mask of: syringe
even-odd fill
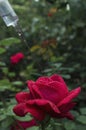
[[[24,35],[18,21],[19,21],[19,18],[18,17],[11,6],[8,0],[0,0],[0,15],[4,21],[6,25],[6,26],[10,27],[8,26],[13,26],[15,29],[18,35],[22,41],[24,43],[25,43],[28,48],[29,48],[29,47],[24,37]]]
[[[17,24],[18,20],[19,20],[17,15],[16,14],[8,1],[9,0],[0,0],[0,15],[4,21],[6,25],[7,26],[11,26],[15,27]]]

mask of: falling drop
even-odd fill
[[[24,42],[27,47],[28,48],[29,48],[28,44],[24,36],[24,34],[18,22],[17,25],[16,24],[15,29],[18,35],[22,42],[23,44]]]

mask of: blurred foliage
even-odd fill
[[[86,129],[86,108],[85,104],[86,100],[86,57],[85,59],[86,53],[86,0],[26,0],[28,1],[22,0],[8,0],[11,2],[12,6],[17,14],[18,15],[20,24],[29,48],[23,42],[18,36],[14,28],[12,27],[7,28],[4,23],[2,19],[0,19],[0,76],[0,130],[10,130],[11,125],[17,117],[13,114],[12,109],[15,103],[14,97],[16,93],[22,90],[26,91],[26,81],[30,79],[34,80],[43,75],[50,75],[54,73],[61,74],[64,78],[68,85],[70,90],[75,88],[78,86],[82,86],[82,91],[77,100],[77,104],[72,112],[75,117],[74,122],[63,119],[62,121],[56,120],[51,119],[51,125],[49,125],[47,129],[53,130],[51,129],[68,130],[77,130]],[[24,60],[15,66],[10,65],[10,56],[20,51],[23,52],[25,56]],[[32,127],[31,130],[35,129],[36,130],[39,128],[37,127]]]

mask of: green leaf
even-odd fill
[[[10,105],[4,112],[5,115],[10,116],[14,116],[13,109],[14,105],[11,105],[10,103]]]
[[[1,48],[0,46],[0,54],[2,54],[7,50],[5,48]]]
[[[42,72],[47,73],[52,71],[52,69],[46,69]]]
[[[86,116],[81,115],[81,116],[78,117],[77,120],[78,121],[81,123],[86,125]]]
[[[76,124],[76,126],[74,130],[86,130],[86,125],[80,124]]]
[[[23,117],[15,116],[16,119],[22,121],[27,121],[32,120],[32,116],[29,114],[27,114],[27,115]]]
[[[86,115],[86,107],[82,107],[84,108],[80,108],[80,111],[82,115]]]
[[[13,118],[11,117],[7,117],[2,123],[2,128],[6,128],[5,129],[11,125],[13,121]]]
[[[5,63],[0,61],[0,66],[5,66]]]
[[[3,114],[2,116],[0,113],[0,121],[4,120],[6,117],[7,116]]]
[[[68,121],[64,123],[64,126],[66,130],[73,130],[75,127],[75,123],[71,121]]]
[[[14,81],[16,82],[12,82],[12,85],[20,86],[24,84],[23,83],[22,81]]]
[[[31,127],[26,130],[39,130],[39,127],[35,126]]]
[[[28,9],[24,6],[14,5],[14,7],[13,5],[14,9],[19,11],[22,12],[26,11]]]
[[[79,116],[79,113],[77,111],[73,110],[71,110],[71,113],[75,118]]]
[[[4,74],[8,74],[8,68],[6,67],[5,66],[2,70]]]
[[[9,72],[8,75],[10,77],[15,77],[16,73],[12,72]]]
[[[62,65],[62,63],[57,63],[53,64],[55,67],[60,68]]]
[[[15,43],[20,43],[20,39],[12,37],[5,39],[0,41],[0,45],[6,46],[7,45],[8,46]]]
[[[7,89],[10,89],[11,85],[10,81],[7,79],[2,79],[4,80],[0,80],[0,91],[3,91]]]
[[[62,77],[66,79],[70,79],[72,77],[68,74],[62,74]]]

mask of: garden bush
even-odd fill
[[[75,100],[77,103],[75,107],[71,111],[74,117],[75,117],[73,121],[66,119],[55,119],[51,118],[50,123],[46,129],[61,130],[77,130],[81,129],[86,130],[86,108],[85,104],[86,100],[86,62],[85,58],[86,52],[86,43],[85,45],[86,39],[86,1],[84,0],[27,0],[29,1],[21,0],[9,0],[13,8],[17,14],[19,18],[19,22],[27,42],[28,48],[26,45],[18,36],[14,27],[6,27],[2,19],[0,17],[0,28],[1,26],[0,33],[0,130],[24,130],[20,126],[19,121],[17,124],[17,120],[24,121],[30,120],[33,118],[29,114],[24,117],[20,117],[13,113],[13,109],[16,104],[15,94],[22,91],[25,92],[27,91],[27,81],[30,80],[36,81],[39,77],[44,76],[50,76],[54,74],[58,74],[62,76],[68,86],[68,89],[71,90],[77,88],[79,85],[81,88],[81,92]],[[38,130],[39,127],[37,125],[27,129],[27,130],[32,129]],[[18,53],[24,56],[23,57],[19,56],[15,58]],[[16,63],[15,61],[16,58]]]

